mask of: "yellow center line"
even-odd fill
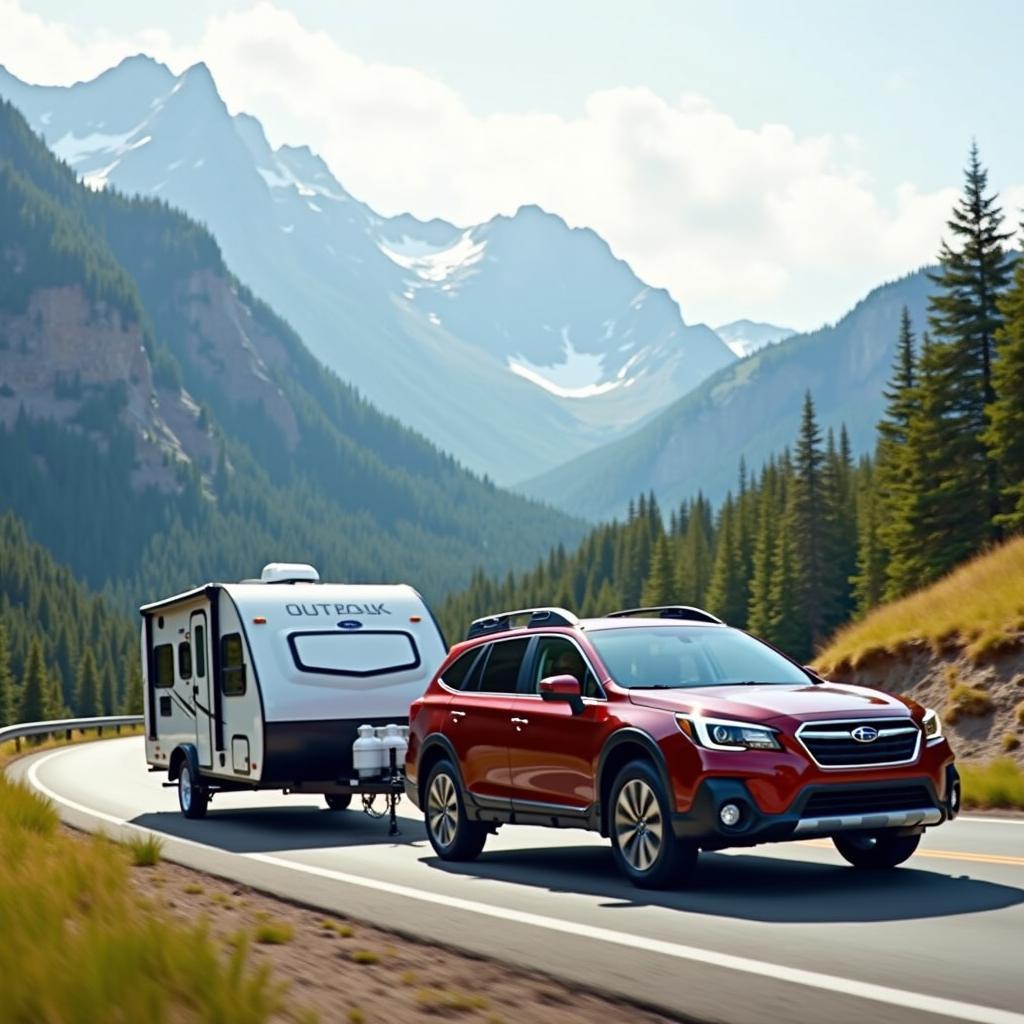
[[[1016,866],[1024,866],[1024,857],[1017,856],[925,849],[920,849],[913,854],[915,859],[922,857],[926,858],[956,860],[970,862]],[[796,841],[801,845],[830,849],[834,846],[830,840],[820,839]]]

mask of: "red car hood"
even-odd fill
[[[630,689],[630,700],[635,704],[672,711],[691,712],[699,710],[705,715],[753,721],[765,721],[782,716],[807,719],[905,714],[916,705],[911,702],[877,690],[845,684],[825,683],[821,684],[777,684],[720,686],[659,691],[638,689]]]

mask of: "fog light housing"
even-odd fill
[[[735,827],[739,822],[742,815],[740,807],[734,803],[726,803],[720,810],[719,815],[721,823],[726,827]]]

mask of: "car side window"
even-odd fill
[[[482,648],[477,647],[463,654],[441,673],[441,680],[448,688],[456,690],[472,689],[477,673],[473,671],[480,659]]]
[[[477,690],[490,693],[516,693],[520,669],[529,642],[528,637],[498,642],[491,645],[489,655],[480,675]]]
[[[555,636],[547,636],[539,639],[528,689],[528,693],[539,693],[539,682],[545,678],[558,675],[571,675],[580,681],[582,696],[592,698],[602,698],[603,694],[595,675],[586,662],[576,645],[564,638]]]

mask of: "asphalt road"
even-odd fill
[[[892,872],[871,875],[848,868],[828,843],[814,841],[703,855],[694,882],[686,891],[646,894],[619,879],[605,840],[581,831],[506,826],[471,865],[446,865],[433,855],[415,807],[402,805],[400,838],[388,839],[386,824],[354,811],[331,813],[314,798],[265,793],[219,795],[203,821],[187,821],[177,811],[176,791],[161,787],[162,775],[146,773],[141,737],[75,746],[23,759],[8,769],[54,799],[69,824],[115,834],[138,827],[166,836],[165,857],[313,906],[556,976],[573,984],[629,997],[687,1020],[764,1024],[967,1021],[1024,1024],[1024,820],[969,816],[929,832],[910,863]]]

